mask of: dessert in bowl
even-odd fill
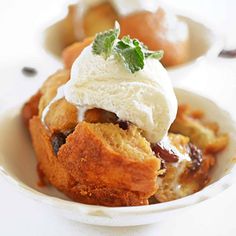
[[[158,1],[138,1],[140,0],[126,2],[113,0],[109,1],[95,1],[81,0],[77,4],[69,6],[68,14],[66,18],[56,23],[46,30],[46,37],[45,44],[47,49],[60,57],[64,48],[78,41],[82,41],[87,37],[92,37],[99,32],[111,28],[116,20],[121,24],[121,36],[126,35],[136,38],[143,42],[152,50],[164,50],[165,54],[161,60],[162,64],[167,68],[176,69],[193,61],[197,58],[204,55],[209,52],[217,55],[220,50],[220,46],[214,34],[203,25],[185,17],[178,17],[170,10]]]
[[[161,202],[173,200],[195,192],[204,187],[209,180],[209,172],[215,163],[215,154],[224,149],[228,142],[228,136],[218,134],[217,126],[212,128],[203,123],[199,117],[195,118],[190,108],[180,106],[177,118],[177,103],[175,95],[166,71],[158,60],[162,55],[162,51],[151,51],[141,42],[126,36],[119,40],[120,27],[98,34],[94,40],[90,38],[69,47],[64,52],[65,69],[57,72],[48,79],[39,91],[23,108],[23,118],[30,131],[35,151],[39,161],[38,168],[42,182],[48,181],[74,200],[83,203],[108,206],[126,206],[147,205],[151,201]]]
[[[177,106],[177,101],[167,73],[159,61],[163,52],[148,50],[146,46],[137,40],[126,36],[118,40],[119,28],[98,34],[93,41],[88,40],[65,51],[64,58],[73,67],[58,71],[47,80],[36,95],[25,104],[22,111],[22,118],[31,135],[33,145],[37,158],[41,186],[51,184],[77,203],[44,196],[29,189],[26,185],[35,188],[28,178],[14,168],[5,156],[9,156],[9,152],[4,152],[1,144],[1,162],[2,170],[10,176],[20,179],[20,186],[35,197],[54,206],[71,218],[90,223],[108,225],[130,225],[154,222],[162,215],[171,211],[203,200],[202,196],[209,196],[227,187],[230,183],[226,177],[196,194],[188,196],[200,190],[208,184],[217,180],[233,170],[233,162],[234,148],[230,142],[235,142],[233,135],[235,128],[229,117],[213,103],[201,97],[188,92],[176,90],[179,104],[191,104]],[[65,199],[64,195],[53,192],[49,186],[36,189],[42,192]],[[210,122],[209,110],[219,124]],[[80,54],[74,59],[74,52],[80,50]],[[129,215],[135,216],[131,221],[126,221]],[[230,124],[227,128],[226,121]]]

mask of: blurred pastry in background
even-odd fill
[[[153,0],[149,1],[133,0],[129,1],[119,0],[97,0],[93,1],[89,0],[79,0],[78,4],[69,6],[69,10],[68,15],[64,23],[66,39],[65,40],[65,47],[76,41],[81,41],[87,37],[93,37],[99,32],[112,28],[116,20],[121,24],[121,36],[128,35],[141,41],[151,50],[163,50],[165,53],[161,61],[165,67],[175,66],[183,63],[187,61],[189,56],[189,30],[187,24],[179,19],[174,13],[162,7],[158,1]]]

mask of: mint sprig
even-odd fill
[[[149,51],[145,52],[145,58],[152,58],[156,59],[161,60],[164,54],[164,51],[163,50],[155,51],[151,51],[147,50]]]
[[[119,58],[120,58],[128,69],[133,73],[142,69],[143,69],[145,56],[140,45],[137,40],[133,40],[129,39],[126,35],[126,37],[119,41],[117,43],[114,48],[114,50]]]
[[[97,34],[92,46],[93,52],[94,54],[101,55],[106,59],[112,54],[112,49],[115,41],[119,36],[120,32],[120,28],[119,25],[115,24],[115,28],[114,29],[103,32]]]
[[[144,69],[145,59],[148,58],[152,58],[160,60],[163,55],[163,50],[157,51],[150,51],[143,43],[136,39],[132,39],[128,36],[124,36],[122,39],[118,39],[120,32],[120,27],[117,21],[114,29],[110,30],[97,34],[94,41],[92,46],[92,50],[94,54],[103,56],[106,59],[113,55],[118,58],[121,59],[126,67],[131,73],[135,73],[135,72]]]

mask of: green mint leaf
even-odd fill
[[[145,58],[152,58],[156,59],[161,60],[164,54],[163,50],[158,50],[160,51],[147,51],[143,54],[145,54]]]
[[[140,46],[141,45],[128,44],[122,40],[117,43],[117,44],[114,48],[117,54],[121,59],[124,63],[126,67],[131,71],[129,72],[135,73],[135,72],[140,70],[143,69],[144,65],[144,55]]]
[[[102,55],[106,59],[111,55],[114,43],[115,43],[115,41],[119,36],[120,32],[120,28],[118,23],[116,21],[115,28],[115,29],[110,30],[103,32],[97,34],[93,43],[92,48],[93,53],[97,55]]]
[[[126,35],[128,36],[124,36],[122,39],[122,42],[128,45],[132,44],[132,41],[129,35]]]

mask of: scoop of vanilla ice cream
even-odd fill
[[[144,136],[151,142],[157,142],[165,136],[171,124],[175,120],[177,109],[177,101],[168,75],[165,69],[157,59],[146,59],[144,69],[132,74],[125,66],[122,62],[111,56],[106,60],[101,56],[92,54],[92,47],[88,46],[75,61],[72,67],[71,74],[71,78],[64,88],[64,93],[66,100],[78,106],[81,111],[85,108],[89,109],[94,108],[100,108],[115,113],[120,119],[132,122],[144,131]]]

